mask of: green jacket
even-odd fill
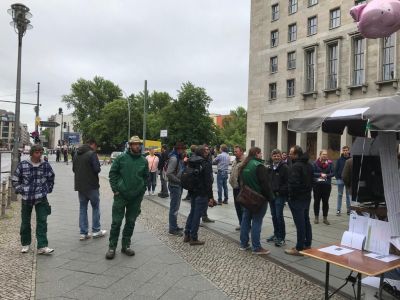
[[[254,158],[252,159],[251,159],[243,170],[241,176],[244,184],[248,186],[255,191],[259,193],[262,193],[261,187],[259,181],[257,177],[256,170],[259,165],[263,165],[263,161],[255,158]]]
[[[149,175],[148,164],[146,159],[141,154],[135,155],[130,151],[126,151],[115,159],[111,167],[109,174],[109,179],[111,188],[114,193],[118,192],[123,199],[130,200],[139,196],[143,196],[145,192],[147,183],[147,179]]]

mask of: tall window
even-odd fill
[[[270,72],[273,73],[277,72],[278,70],[278,57],[276,56],[270,58]]]
[[[269,86],[269,99],[272,100],[277,98],[277,84],[275,83],[270,83]]]
[[[287,55],[287,69],[295,69],[296,67],[296,53],[294,50],[293,52],[289,52]]]
[[[330,24],[329,28],[331,29],[336,28],[340,26],[340,17],[341,19],[340,12],[340,8],[337,8],[330,11]]]
[[[278,46],[279,37],[279,33],[278,30],[273,30],[275,31],[271,31],[271,47],[275,47]]]
[[[382,53],[382,80],[390,80],[394,79],[394,53],[395,49],[394,44],[394,34],[391,35],[391,36],[383,38],[382,42],[383,46]]]
[[[312,6],[318,4],[318,0],[308,0],[308,6]]]
[[[292,24],[288,26],[288,42],[292,42],[296,40],[297,38],[297,27],[296,23],[294,24]]]
[[[357,5],[361,4],[366,3],[366,0],[355,0],[355,5]]]
[[[295,94],[295,79],[291,79],[287,80],[287,97],[293,97]]]
[[[271,6],[272,10],[272,21],[278,20],[279,18],[279,4],[275,4]]]
[[[364,61],[365,43],[365,39],[361,37],[355,37],[353,41],[353,85],[360,85],[364,83]]]
[[[308,18],[308,35],[313,35],[317,33],[317,17],[316,16]]]
[[[337,88],[338,78],[338,44],[336,43],[337,44],[332,44],[328,45],[328,60],[327,79],[327,89],[333,89]]]
[[[306,70],[305,74],[306,80],[305,92],[312,92],[314,91],[315,79],[315,49],[313,48],[314,49],[306,50],[305,55],[305,62]]]
[[[289,14],[293,14],[297,12],[298,5],[298,1],[296,0],[289,0],[288,10]]]

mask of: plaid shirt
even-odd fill
[[[49,163],[45,161],[41,161],[38,165],[34,165],[30,160],[24,160],[19,163],[12,178],[12,184],[16,192],[17,193],[22,195],[22,200],[30,205],[34,205],[40,202],[44,199],[46,199],[47,194],[52,192],[54,183],[54,179],[55,175],[52,168]]]

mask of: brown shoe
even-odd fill
[[[296,248],[291,248],[293,249],[285,249],[285,253],[289,255],[299,256],[303,256],[304,255],[300,253]]]
[[[190,242],[191,238],[190,240],[190,235],[185,235],[183,241],[185,243]]]
[[[205,243],[204,241],[196,240],[190,240],[189,244],[192,246],[199,245],[204,245]]]
[[[314,224],[319,224],[319,218],[320,217],[316,216],[315,215]]]
[[[323,222],[324,224],[329,225],[330,225],[330,223],[327,219],[327,217],[324,217]]]
[[[270,252],[270,250],[266,249],[261,247],[261,248],[258,249],[252,252],[253,254],[258,255],[268,255]]]

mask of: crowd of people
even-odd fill
[[[322,148],[317,159],[311,162],[307,153],[298,145],[290,148],[289,155],[278,149],[273,149],[265,163],[260,147],[252,147],[245,156],[245,150],[239,145],[234,147],[235,160],[232,164],[229,177],[230,158],[227,145],[220,145],[220,154],[213,156],[208,145],[193,145],[188,152],[185,145],[178,141],[170,152],[166,145],[162,146],[161,153],[157,156],[152,149],[146,157],[141,154],[142,140],[136,135],[129,140],[129,149],[115,159],[109,173],[109,182],[114,195],[112,210],[112,221],[106,258],[111,260],[115,257],[121,225],[125,217],[125,222],[121,242],[121,252],[129,256],[136,255],[131,246],[131,239],[146,189],[149,195],[154,195],[158,173],[161,181],[161,190],[158,196],[162,198],[170,198],[168,232],[170,236],[183,237],[183,242],[194,246],[206,243],[198,237],[200,222],[215,222],[207,217],[207,209],[216,205],[225,205],[229,204],[228,179],[233,191],[233,200],[239,224],[235,229],[240,231],[240,250],[252,250],[253,254],[266,255],[271,251],[262,247],[260,237],[263,221],[269,205],[273,228],[273,234],[265,240],[279,248],[286,244],[285,237],[286,233],[283,213],[286,203],[290,209],[297,232],[296,246],[290,249],[285,249],[285,254],[300,256],[302,250],[311,248],[312,242],[312,226],[310,220],[310,207],[313,193],[314,224],[319,224],[320,205],[322,201],[323,224],[328,225],[329,198],[332,188],[331,178],[336,177],[338,191],[337,206],[337,215],[341,214],[342,198],[345,190],[347,214],[350,214],[351,184],[349,167],[352,161],[348,145],[344,146],[340,157],[335,165],[328,158],[328,151]],[[30,220],[33,207],[36,211],[36,231],[38,254],[50,254],[55,250],[48,247],[47,234],[47,217],[52,211],[46,196],[53,190],[55,175],[49,163],[41,159],[43,148],[39,145],[35,145],[31,148],[30,159],[20,162],[12,178],[12,182],[16,192],[22,195],[21,235],[22,253],[28,252],[31,244],[31,229]],[[79,218],[80,240],[103,237],[108,233],[100,226],[100,209],[99,182],[100,164],[96,153],[97,145],[95,140],[88,140],[86,144],[77,149],[73,159],[73,171],[75,175],[75,189],[78,193],[80,208]],[[238,198],[244,186],[263,196],[264,202],[255,211],[245,207],[239,203]],[[191,208],[184,227],[179,226],[177,217],[179,212],[183,189],[189,177],[194,176],[188,189],[188,196],[191,202]],[[213,190],[214,177],[212,165],[216,165],[217,175],[218,199],[214,201]],[[89,234],[88,217],[88,205],[90,201],[92,209],[92,230]]]

